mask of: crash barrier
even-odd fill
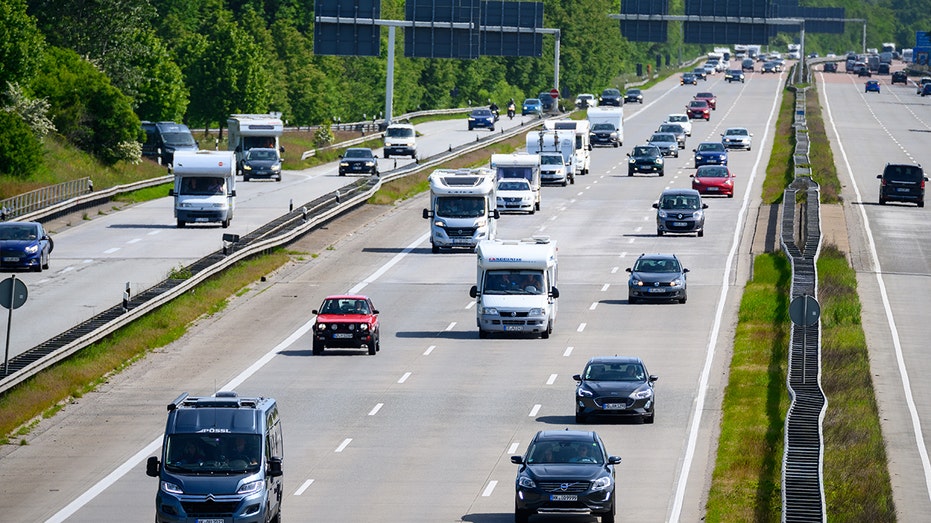
[[[43,209],[59,203],[68,201],[80,196],[93,192],[93,183],[89,177],[82,178],[44,187],[8,198],[0,201],[0,221],[19,219],[32,212]]]
[[[541,126],[545,120],[540,119],[489,135],[441,153],[384,173],[380,176],[360,179],[298,207],[246,235],[235,238],[224,238],[224,247],[179,270],[152,287],[130,297],[124,296],[121,302],[105,311],[9,360],[8,374],[0,376],[0,394],[58,362],[63,360],[120,329],[195,287],[208,278],[217,274],[241,260],[290,243],[323,224],[361,205],[378,191],[383,183],[433,168],[456,157],[526,132],[532,128]],[[188,278],[172,277],[179,274],[190,274]],[[41,222],[42,217],[37,215],[33,218]],[[63,209],[55,209],[54,213],[61,213]]]

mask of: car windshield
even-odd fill
[[[165,444],[165,468],[167,472],[210,475],[249,472],[257,472],[260,468],[262,459],[261,436],[256,434],[218,433],[212,432],[208,434],[201,433],[191,434],[174,434],[167,436]]]
[[[485,216],[485,201],[483,197],[457,197],[443,197],[437,198],[436,207],[436,215],[441,217],[454,218],[471,218]]]
[[[632,155],[635,156],[656,156],[658,151],[656,147],[647,147],[639,146],[634,148]]]
[[[728,171],[726,167],[720,166],[701,166],[697,171],[695,176],[699,178],[724,178],[728,177]]]
[[[370,314],[370,309],[365,299],[351,298],[333,298],[331,299],[326,299],[319,310],[321,314]]]
[[[688,210],[698,210],[700,207],[700,199],[698,196],[684,195],[668,195],[663,198],[661,204],[661,209]]]
[[[386,132],[386,136],[390,137],[401,138],[406,138],[414,136],[414,129],[407,127],[395,127],[389,126]]]
[[[249,160],[264,161],[272,161],[277,160],[277,155],[274,150],[264,149],[253,149],[248,152],[247,157]]]
[[[525,105],[538,105],[540,102],[540,100],[535,98],[530,98],[532,99],[527,99],[522,103]]]
[[[641,91],[638,89],[630,89],[627,91],[627,95],[636,96],[641,94]]]
[[[602,363],[594,362],[587,366],[583,375],[583,379],[587,381],[644,381],[645,377],[645,373],[642,365],[638,363]],[[678,268],[678,264],[673,260],[661,259],[663,260],[638,260],[637,267],[643,264],[674,263]],[[651,270],[648,265],[646,269],[635,269],[639,272],[677,272],[679,271],[659,270]]]
[[[26,224],[13,224],[10,223],[0,226],[0,240],[12,240],[16,241],[35,240],[38,238],[37,229],[36,225]]]
[[[483,287],[483,293],[491,295],[540,295],[544,293],[543,276],[542,271],[512,270],[493,270],[486,272]]]
[[[529,183],[525,180],[508,180],[506,181],[502,181],[498,183],[498,191],[529,191],[530,187]]]
[[[374,158],[373,152],[369,149],[365,149],[351,148],[346,150],[344,157],[347,158]]]
[[[191,134],[182,132],[163,132],[161,135],[164,142],[169,145],[176,146],[195,146],[196,143]]]
[[[698,100],[695,100],[690,102],[690,107],[695,108],[707,108],[707,102]]]
[[[695,95],[697,99],[698,98],[714,98],[713,94],[709,92],[700,92]]]
[[[491,111],[488,109],[477,109],[472,112],[472,116],[484,117],[488,117],[491,116]]]
[[[541,165],[563,165],[564,163],[563,159],[561,155],[540,155]]]
[[[528,451],[527,464],[531,465],[536,464],[569,463],[588,464],[603,464],[603,453],[599,445],[591,441],[567,441],[547,441],[534,443]]]
[[[670,133],[656,133],[652,135],[649,141],[652,142],[671,142],[676,141],[675,136]]]
[[[615,129],[614,125],[610,123],[597,123],[592,126],[592,131],[614,131]]]
[[[688,117],[685,115],[671,115],[666,119],[670,122],[684,122],[688,121]]]
[[[724,152],[724,148],[723,144],[714,142],[716,143],[705,143],[699,144],[697,150],[700,152]]]
[[[888,165],[884,171],[884,177],[896,181],[919,182],[923,179],[923,172],[922,167],[905,165]]]
[[[618,96],[620,95],[620,91],[616,89],[605,89],[602,94],[602,96]]]
[[[724,133],[728,136],[747,136],[749,132],[745,129],[729,129]]]
[[[666,124],[660,126],[659,131],[666,133],[683,133],[684,131],[682,127],[678,124]]]

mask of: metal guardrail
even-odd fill
[[[6,220],[20,218],[32,212],[43,209],[56,204],[70,200],[93,191],[93,183],[89,177],[82,178],[44,187],[8,198],[0,201],[0,220]]]
[[[809,326],[793,324],[791,331],[787,381],[791,402],[786,418],[784,442],[782,498],[783,502],[782,521],[804,523],[827,521],[823,484],[823,445],[822,420],[827,401],[820,384],[820,366],[821,332],[819,321]],[[781,244],[792,265],[791,297],[817,296],[816,260],[821,243],[819,185],[811,179],[806,111],[807,88],[797,88],[796,93],[794,124],[796,147],[793,155],[795,180],[784,192]],[[805,195],[800,205],[795,196],[803,191]]]
[[[9,360],[9,373],[0,379],[0,394],[62,360],[109,335],[162,305],[190,290],[203,281],[241,260],[275,247],[286,245],[324,223],[362,204],[376,192],[384,183],[428,169],[461,155],[511,137],[543,124],[541,119],[530,123],[487,135],[483,138],[448,150],[442,153],[385,173],[378,177],[360,179],[307,203],[240,238],[240,241],[212,253],[189,265],[179,272],[189,272],[192,276],[186,279],[168,278],[150,288]],[[154,185],[166,182],[171,176],[145,182]],[[141,183],[122,186],[124,191],[138,189]],[[114,188],[106,191],[112,195],[119,192]],[[50,213],[63,213],[65,209],[55,209]]]

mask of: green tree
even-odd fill
[[[135,89],[136,95],[134,102],[137,114],[142,120],[163,121],[183,121],[189,101],[189,93],[180,68],[172,59],[170,53],[161,40],[156,37],[154,31],[147,31],[139,34],[149,52],[138,56],[134,65],[140,70],[148,71],[147,75],[141,78]]]
[[[0,174],[9,175],[24,178],[34,173],[40,167],[43,157],[43,147],[41,141],[21,117],[7,110],[0,110]]]
[[[42,34],[37,29],[36,20],[27,13],[26,0],[4,0],[0,5],[0,86],[5,86],[9,82],[27,83],[31,78],[39,66],[45,45],[45,40]]]

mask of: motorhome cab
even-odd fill
[[[175,163],[171,171],[174,176],[173,188],[169,190],[169,195],[174,197],[174,213],[179,229],[189,223],[202,223],[219,222],[224,229],[230,225],[235,206],[235,159],[232,151],[205,151],[192,152],[176,152],[174,159]]]
[[[257,523],[279,522],[283,492],[282,477],[283,439],[278,409],[275,399],[262,397],[252,398],[239,397],[234,391],[217,392],[216,397],[191,397],[186,392],[167,405],[168,417],[160,457],[148,457],[146,471],[148,476],[159,478],[159,487],[156,497],[156,523],[204,522]]]
[[[269,148],[278,149],[279,153],[284,153],[284,149],[280,144],[279,138],[283,133],[283,122],[279,114],[234,114],[229,117],[227,122],[228,130],[228,150],[234,152],[236,156],[236,162],[237,174],[242,172],[242,162],[246,153],[253,148]]]
[[[552,130],[572,130],[575,135],[575,156],[576,162],[574,175],[584,175],[589,173],[590,165],[590,152],[592,148],[590,141],[591,126],[588,120],[548,120],[544,122],[544,128]]]
[[[541,158],[541,183],[558,184],[565,186],[569,183],[574,184],[576,159],[575,154],[575,130],[537,130],[528,132],[526,136],[526,151],[531,154],[539,154]],[[544,160],[544,153],[556,153],[562,157],[562,168],[554,167],[554,160],[551,155]]]
[[[438,253],[441,248],[463,248],[474,249],[481,240],[496,238],[496,221],[500,216],[497,208],[495,171],[486,168],[453,170],[449,169],[438,169],[427,178],[430,186],[430,209],[423,209],[423,219],[430,219],[432,253]]]
[[[477,284],[470,289],[470,296],[476,299],[477,324],[480,338],[487,338],[492,332],[507,333],[538,334],[546,340],[552,332],[556,318],[558,291],[557,286],[557,243],[546,237],[535,237],[530,239],[481,241],[476,249],[477,259]]]

